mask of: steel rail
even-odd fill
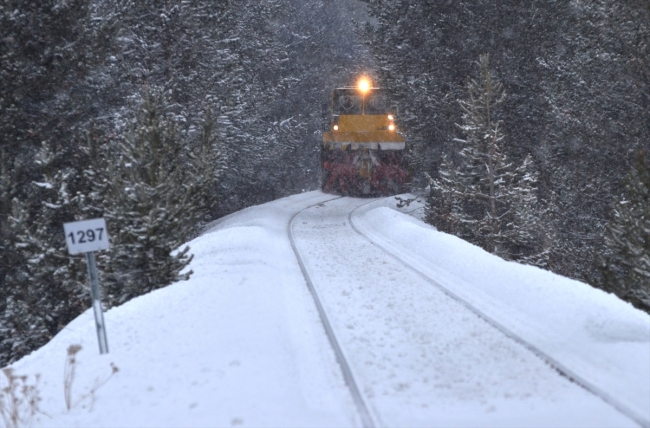
[[[303,259],[296,245],[293,233],[293,222],[296,217],[304,211],[317,205],[325,203],[342,198],[342,196],[311,205],[299,211],[292,216],[288,224],[288,233],[292,247],[309,290],[314,301],[322,324],[329,342],[335,354],[336,360],[340,367],[343,375],[344,380],[349,390],[361,419],[362,424],[364,428],[375,428],[376,425],[371,415],[367,405],[355,379],[349,364],[338,341],[319,296],[304,263]]]
[[[351,210],[348,216],[349,223],[354,230],[373,245],[406,267],[415,272],[427,282],[434,286],[465,307],[506,336],[518,343],[541,359],[557,372],[614,408],[644,428],[650,428],[650,420],[645,417],[607,392],[598,387],[534,345],[512,331],[458,295],[400,257],[394,252],[378,243],[357,227],[353,220],[353,214],[360,208],[377,200],[375,199],[361,205]]]

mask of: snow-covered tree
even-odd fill
[[[594,271],[592,252],[601,245],[606,220],[613,207],[611,201],[623,191],[622,182],[628,171],[627,157],[639,149],[649,150],[650,129],[647,125],[650,81],[650,11],[642,1],[624,2],[613,0],[559,2],[548,0],[525,2],[516,0],[454,1],[364,0],[376,22],[367,26],[367,38],[382,79],[400,106],[400,122],[414,151],[415,179],[426,173],[436,177],[444,154],[454,151],[454,138],[460,135],[454,124],[461,113],[459,104],[453,101],[464,97],[465,76],[471,73],[473,63],[480,54],[487,53],[509,96],[501,106],[507,121],[503,125],[504,132],[514,144],[507,144],[506,154],[518,165],[531,153],[539,178],[539,196],[545,201],[554,200],[557,207],[547,229],[555,236],[548,266],[555,272],[581,280]]]
[[[9,227],[9,223],[8,219],[11,214],[11,208],[13,196],[15,193],[15,188],[18,184],[17,182],[16,171],[13,165],[13,161],[5,147],[0,147],[0,278],[8,277],[14,266],[18,264],[15,260],[13,248],[13,235]],[[0,287],[0,314],[1,312],[1,306],[4,301],[3,297],[7,291],[5,287]]]
[[[644,154],[641,150],[638,154],[635,167],[630,173],[627,186],[627,194],[618,203],[613,214],[613,219],[606,229],[605,242],[606,249],[605,253],[612,256],[608,258],[601,258],[602,288],[615,293],[622,298],[645,310],[650,312],[650,167],[645,160]]]
[[[497,109],[506,97],[502,86],[494,77],[490,69],[489,55],[482,55],[477,63],[481,78],[468,82],[468,99],[458,100],[463,112],[462,124],[458,125],[466,137],[454,140],[460,147],[457,166],[446,157],[440,169],[438,180],[430,180],[431,194],[428,205],[427,220],[442,230],[453,233],[507,259],[525,260],[537,264],[544,264],[540,248],[541,228],[540,209],[536,194],[537,175],[532,170],[532,159],[529,155],[518,168],[508,159],[503,150],[505,137],[502,131],[502,122],[495,119]]]
[[[117,20],[109,16],[97,16],[96,11],[97,2],[90,0],[47,0],[35,2],[0,0],[0,366],[40,346],[83,309],[75,296],[77,262],[67,258],[67,253],[60,254],[62,222],[75,220],[79,206],[77,198],[84,185],[78,166],[88,161],[76,151],[79,131],[86,127],[84,123],[97,112],[97,93],[101,93],[103,80],[94,71],[104,60],[111,47]]]
[[[219,186],[220,179],[227,169],[227,159],[224,153],[222,142],[215,137],[214,130],[216,123],[212,115],[212,111],[209,106],[205,113],[201,124],[200,139],[200,145],[193,150],[189,151],[190,162],[194,169],[190,182],[185,183],[187,189],[192,191],[192,201],[194,216],[190,221],[195,221],[192,233],[203,223],[213,218],[220,201]]]
[[[171,111],[167,93],[150,91],[145,93],[135,118],[110,159],[107,175],[111,179],[101,181],[97,191],[106,194],[106,202],[103,208],[111,238],[111,249],[99,258],[105,266],[104,283],[109,304],[114,305],[176,281],[189,279],[191,272],[181,272],[190,263],[189,247],[179,248],[195,232],[199,222],[205,220],[215,202],[216,179],[222,164],[211,135],[212,122],[209,114],[205,119],[199,147],[195,151],[186,134],[180,131],[177,123],[178,117]]]
[[[178,219],[190,205],[182,188],[183,171],[181,162],[183,146],[171,117],[156,95],[146,94],[129,135],[118,143],[119,152],[110,171],[111,178],[105,211],[109,232],[112,240],[104,287],[107,291],[107,298],[112,306],[180,279],[189,279],[189,274],[179,274],[191,260],[188,247],[175,254],[171,254],[188,235],[187,226]]]
[[[64,153],[55,154],[45,142],[36,157],[36,167],[42,173],[41,180],[31,183],[30,197],[23,201],[13,198],[9,227],[12,233],[12,250],[20,260],[5,279],[4,287],[8,287],[0,323],[6,334],[4,344],[10,347],[8,354],[3,357],[10,359],[20,356],[44,344],[73,319],[89,306],[88,292],[85,287],[86,269],[79,257],[68,256],[62,232],[63,223],[76,220],[76,215],[79,211],[77,193],[78,182],[74,178],[77,174],[72,168],[58,169],[54,166]]]

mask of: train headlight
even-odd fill
[[[395,126],[394,124],[390,124],[388,127],[389,131],[393,131],[395,130]]]
[[[334,131],[338,131],[339,127],[338,125],[333,125],[333,129]]]
[[[388,115],[388,119],[392,121],[393,119],[394,121],[394,116],[392,115]]]
[[[366,93],[370,88],[370,81],[366,78],[365,77],[360,79],[358,84],[358,88],[362,93]]]

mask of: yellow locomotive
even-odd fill
[[[372,87],[368,78],[361,78],[357,87],[338,88],[333,90],[331,116],[329,130],[323,132],[323,144],[321,148],[322,184],[323,190],[348,195],[396,194],[405,191],[406,169],[403,162],[406,145],[404,137],[398,132],[396,124],[396,109],[392,107],[386,94],[382,89]]]

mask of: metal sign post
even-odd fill
[[[105,220],[102,218],[64,224],[64,230],[68,251],[71,255],[85,253],[88,269],[91,295],[100,352],[100,354],[105,354],[109,352],[108,347],[106,331],[101,303],[101,292],[99,287],[98,274],[95,257],[95,251],[101,250],[109,248],[109,243]]]

